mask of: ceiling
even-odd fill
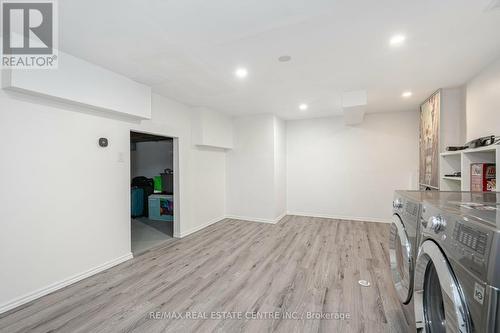
[[[59,2],[59,37],[62,50],[90,61],[151,86],[155,92],[192,106],[204,106],[233,115],[260,113],[274,113],[286,119],[326,116],[341,113],[341,93],[354,90],[368,90],[367,113],[417,110],[419,104],[437,88],[461,85],[500,55],[500,9],[485,10],[492,0],[423,0],[413,1],[391,0],[172,0],[65,0]],[[396,33],[406,34],[407,41],[399,47],[391,47],[388,40]],[[238,66],[246,67],[250,73],[245,80],[237,79],[233,74]],[[414,95],[404,100],[400,93],[410,89]],[[277,60],[282,55],[291,55],[292,60],[284,63]],[[308,103],[308,111],[298,110],[299,103]]]

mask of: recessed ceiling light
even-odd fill
[[[248,75],[248,70],[245,68],[240,67],[242,68],[237,68],[234,73],[236,77],[240,78],[241,79],[246,78]]]
[[[304,103],[303,103],[299,105],[299,109],[302,111],[304,111],[308,109],[308,105]]]
[[[402,93],[402,97],[404,98],[408,98],[412,96],[413,95],[411,91],[406,91]]]
[[[406,39],[406,36],[402,34],[398,34],[391,37],[390,41],[390,45],[393,46],[398,46],[404,43]]]
[[[284,56],[281,56],[277,59],[281,62],[287,62],[291,60],[291,56],[287,55],[282,55]]]

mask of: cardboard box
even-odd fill
[[[471,191],[476,192],[488,192],[496,190],[496,165],[493,163],[476,163],[471,165]]]

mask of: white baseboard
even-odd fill
[[[32,301],[46,295],[70,285],[91,276],[117,265],[126,261],[133,258],[132,252],[107,262],[103,264],[81,273],[73,276],[40,289],[0,305],[0,314]]]
[[[308,217],[326,218],[330,219],[347,220],[365,222],[386,223],[391,223],[391,221],[389,220],[377,218],[365,217],[342,216],[337,215],[317,214],[310,213],[296,212],[288,212],[287,215],[292,215]]]
[[[286,213],[281,214],[281,215],[274,219],[267,219],[251,217],[242,216],[230,215],[226,215],[226,218],[230,219],[234,219],[247,221],[263,223],[267,223],[274,224],[278,223],[281,219],[287,215]]]
[[[275,223],[279,222],[280,221],[286,216],[288,215],[287,212],[283,212],[282,214],[278,216],[275,220],[276,221]]]
[[[178,238],[182,238],[187,236],[200,230],[211,225],[224,219],[226,217],[220,217],[213,219],[206,223],[202,225],[198,226],[195,227],[183,232],[174,234],[174,237]]]
[[[227,215],[222,217],[216,218],[204,224],[190,229],[184,232],[174,234],[174,237],[178,238],[182,238],[187,236],[211,225],[224,219],[233,219],[249,221],[254,222],[266,223],[275,224],[288,214],[284,213],[274,219],[266,219],[250,217],[237,216],[233,215]]]

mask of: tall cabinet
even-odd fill
[[[456,88],[446,88],[440,89],[430,96],[420,107],[420,154],[419,177],[419,184],[421,189],[440,190],[447,190],[448,183],[443,183],[443,169],[440,167],[443,162],[441,153],[445,152],[446,146],[460,146],[464,144],[465,140],[465,87],[458,87]]]

